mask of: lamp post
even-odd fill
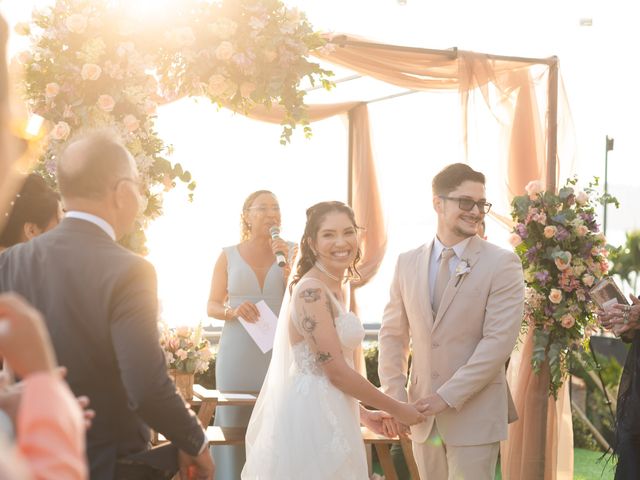
[[[614,150],[614,139],[606,135],[605,156],[605,167],[604,186],[604,190],[605,196],[608,192],[608,152]],[[603,225],[603,233],[606,237],[607,225],[607,205],[606,202],[604,206]]]

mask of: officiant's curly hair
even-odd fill
[[[328,213],[334,212],[343,213],[347,215],[356,231],[362,229],[357,225],[354,212],[350,206],[338,201],[319,202],[306,210],[307,220],[300,244],[300,258],[297,265],[297,269],[289,286],[290,292],[300,280],[314,265],[317,259],[311,246],[310,239],[316,239],[321,225]],[[349,280],[360,280],[360,274],[357,269],[357,265],[361,258],[361,249],[358,247],[354,260],[348,268],[347,273]]]

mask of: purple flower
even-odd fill
[[[549,273],[546,269],[541,271],[537,272],[533,275],[539,283],[540,282],[543,286],[549,281],[550,277]]]
[[[528,233],[525,225],[521,223],[520,223],[516,225],[516,231],[518,234],[522,239],[526,239],[528,237]]]
[[[551,317],[553,315],[554,311],[553,307],[549,305],[546,305],[544,309],[544,312],[547,317]]]
[[[557,231],[555,237],[558,241],[563,241],[570,237],[570,235],[569,231],[565,228],[561,226],[557,226]]]
[[[529,263],[533,263],[540,248],[536,246],[532,246],[530,249],[525,252],[525,256],[527,260]]]

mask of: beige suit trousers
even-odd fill
[[[480,445],[466,446],[453,446],[444,444],[435,422],[425,444],[413,442],[412,447],[421,480],[494,480],[499,448],[499,442]]]

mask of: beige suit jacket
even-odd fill
[[[429,265],[432,243],[399,255],[390,291],[390,300],[385,309],[379,336],[379,374],[383,391],[397,399],[414,401],[436,391],[452,407],[420,424],[412,427],[412,440],[420,443],[425,441],[435,421],[445,443],[460,446],[485,444],[507,439],[509,404],[512,400],[505,379],[504,365],[514,346],[520,329],[523,311],[524,285],[521,262],[515,254],[476,237],[472,237],[461,258],[470,264],[470,272],[459,277],[454,273],[443,294],[440,308],[435,319],[432,311],[429,291]],[[410,350],[413,356],[407,388],[407,369]]]

